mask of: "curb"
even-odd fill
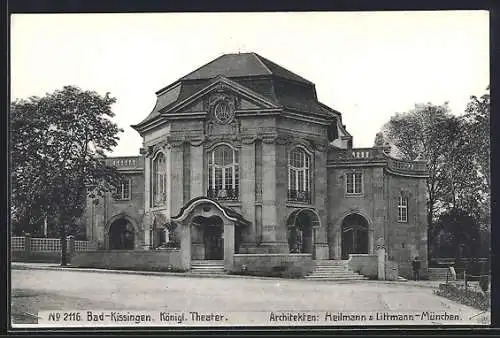
[[[115,274],[137,275],[150,276],[163,276],[167,277],[172,276],[188,277],[203,278],[232,278],[251,279],[274,280],[283,280],[283,278],[276,277],[254,276],[248,276],[224,274],[217,275],[215,274],[197,274],[193,273],[171,272],[147,271],[118,270],[106,269],[84,268],[52,266],[29,266],[25,265],[11,264],[11,270],[39,270],[62,271],[66,271],[83,272],[92,273]]]
[[[68,271],[94,273],[109,274],[141,275],[144,276],[162,276],[167,277],[171,276],[182,277],[209,278],[228,278],[251,279],[265,280],[288,281],[304,281],[316,283],[320,282],[325,283],[345,284],[348,283],[370,283],[397,284],[425,288],[435,288],[435,286],[429,285],[421,285],[410,283],[407,281],[390,281],[368,280],[314,280],[302,278],[303,279],[288,279],[276,277],[254,276],[249,275],[213,274],[202,275],[193,273],[171,272],[149,271],[116,270],[108,269],[85,268],[53,266],[28,265],[11,263],[11,270],[38,270],[61,271]]]

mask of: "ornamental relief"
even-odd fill
[[[240,102],[239,97],[228,91],[222,84],[217,87],[214,93],[205,100],[205,105],[209,113],[209,117],[205,124],[205,135],[236,135],[240,133],[240,123],[236,118],[235,112],[239,108]]]
[[[232,93],[221,87],[221,89],[217,89],[216,92],[209,96],[206,103],[206,107],[209,113],[209,122],[223,125],[231,123],[235,118],[235,111],[239,109],[240,103],[240,98],[236,95]]]

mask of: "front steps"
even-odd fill
[[[353,271],[348,269],[347,262],[346,260],[316,260],[315,262],[316,266],[312,273],[304,278],[310,280],[342,281],[347,280],[365,280],[369,279],[369,278]]]
[[[191,273],[195,274],[206,275],[216,275],[225,274],[224,267],[224,260],[191,260]]]

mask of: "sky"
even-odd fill
[[[354,147],[369,147],[373,145],[375,135],[394,113],[409,111],[417,103],[449,104],[453,114],[462,114],[471,95],[483,95],[489,82],[489,13],[485,11],[436,11],[432,12],[331,12],[271,13],[149,13],[91,14],[16,14],[11,17],[11,99],[43,96],[67,85],[74,85],[86,90],[94,90],[103,95],[107,92],[118,99],[112,108],[116,115],[114,121],[125,130],[111,156],[137,156],[143,140],[130,126],[143,120],[152,110],[156,101],[155,92],[224,53],[255,52],[315,83],[318,99],[323,103],[341,112],[343,121],[353,138]]]

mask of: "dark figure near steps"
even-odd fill
[[[415,257],[413,261],[411,262],[412,266],[414,280],[419,280],[420,262],[418,259],[418,257]]]

